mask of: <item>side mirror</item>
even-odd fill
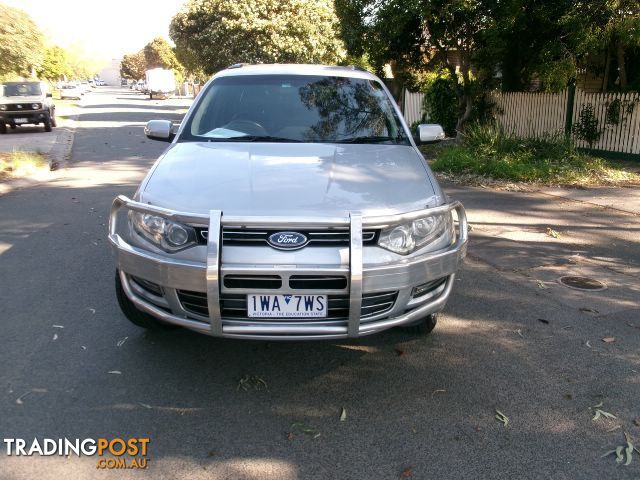
[[[445,134],[441,125],[437,124],[420,124],[417,128],[417,138],[421,144],[426,144],[435,143],[439,142],[445,138]]]
[[[172,122],[168,120],[150,120],[145,127],[144,132],[147,138],[160,141],[171,142],[175,136],[176,131]]]
[[[46,97],[48,98],[52,98],[52,93],[46,93]]]

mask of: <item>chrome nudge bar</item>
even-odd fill
[[[179,325],[215,336],[269,339],[287,338],[308,339],[355,337],[376,332],[397,325],[409,323],[443,308],[453,284],[455,271],[465,254],[468,237],[467,219],[462,204],[456,201],[437,207],[397,215],[363,216],[358,212],[350,212],[349,217],[309,217],[237,216],[225,215],[221,210],[211,210],[208,214],[179,212],[134,201],[120,194],[113,202],[109,222],[109,239],[117,253],[123,288],[136,307],[166,322]],[[334,322],[319,323],[296,321],[236,321],[222,318],[220,304],[221,276],[225,269],[221,261],[222,235],[223,227],[235,227],[281,229],[340,227],[349,229],[349,269],[318,265],[305,267],[305,271],[316,270],[325,273],[332,269],[348,276],[349,314],[345,325],[338,325]],[[396,263],[371,266],[363,265],[363,246],[362,233],[364,228],[381,228],[456,209],[458,223],[455,244],[441,250],[401,259]],[[124,209],[156,215],[175,221],[208,229],[206,264],[146,250],[129,244],[117,232],[118,211]],[[448,277],[442,295],[436,300],[390,318],[375,319],[361,323],[362,289],[368,285],[367,292],[375,282],[374,292],[387,287],[384,282],[390,278],[401,278],[406,284],[422,277],[428,271],[432,276]],[[145,273],[153,276],[160,282],[179,283],[181,289],[201,291],[205,279],[209,323],[188,318],[184,311],[172,313],[137,297],[128,282],[125,273],[145,278]]]

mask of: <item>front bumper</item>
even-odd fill
[[[120,195],[114,200],[109,223],[109,239],[114,249],[124,292],[137,308],[167,323],[173,324],[218,337],[277,340],[282,339],[331,339],[352,338],[375,333],[392,327],[411,324],[444,308],[453,285],[456,272],[466,253],[468,237],[466,216],[461,203],[455,202],[436,208],[387,217],[363,217],[353,212],[348,218],[291,218],[235,217],[223,216],[221,211],[211,211],[209,215],[179,213],[133,201]],[[326,292],[288,289],[266,290],[252,293],[326,293],[343,294],[349,312],[343,318],[327,319],[266,319],[227,317],[221,309],[224,294],[251,294],[250,290],[229,290],[221,280],[227,274],[253,275],[275,273],[286,279],[294,275],[345,275],[349,281],[346,289]],[[350,240],[341,261],[320,263],[259,262],[253,257],[246,264],[225,263],[221,245],[222,227],[268,226],[291,229],[313,226],[348,227]],[[368,248],[379,251],[379,247],[362,247],[362,227],[379,228],[401,221],[449,210],[457,211],[458,224],[455,243],[436,251],[379,262],[369,262]],[[159,215],[188,224],[209,227],[205,262],[154,252],[129,243],[117,233],[118,211],[122,208]],[[361,314],[368,308],[362,301],[372,297],[388,295],[393,291],[394,299],[392,308],[370,315]],[[205,303],[206,316],[189,310],[181,299],[182,293],[199,294]],[[156,295],[141,287],[139,278],[160,287],[161,295]],[[434,288],[419,296],[413,295],[414,287],[432,283]],[[232,246],[227,257],[237,259],[231,251]]]
[[[49,110],[25,110],[23,111],[0,111],[0,123],[3,123],[11,125],[34,124],[43,123],[49,116]],[[26,121],[16,122],[16,119],[25,119]]]

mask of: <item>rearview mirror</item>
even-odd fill
[[[445,138],[445,134],[441,125],[437,124],[420,124],[417,128],[417,136],[420,144],[424,144],[435,143],[439,142]]]
[[[145,127],[144,132],[147,138],[160,141],[171,142],[175,136],[176,131],[172,122],[168,120],[150,120]]]

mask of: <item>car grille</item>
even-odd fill
[[[223,284],[226,289],[262,290],[269,289],[280,289],[283,285],[287,285],[287,278],[283,279],[280,275],[247,275],[229,274],[223,276]],[[288,280],[288,288],[295,290],[343,290],[347,288],[348,284],[347,276],[342,275],[291,275]]]
[[[31,107],[32,103],[26,104],[27,103],[23,104],[7,104],[7,110],[5,111],[14,111],[12,112],[18,111],[22,112],[23,111],[29,112],[34,110]]]
[[[365,318],[384,313],[391,310],[397,298],[398,291],[369,293],[362,296],[361,317]],[[223,318],[247,318],[247,295],[229,294],[223,294],[220,298],[220,310]],[[187,312],[202,316],[208,317],[208,309],[206,293],[181,290],[177,290],[177,294],[182,306]],[[349,312],[349,295],[328,295],[328,316],[319,320],[347,320]]]
[[[269,236],[283,230],[251,229],[223,229],[222,235],[223,239],[223,246],[261,246],[268,245],[268,241]],[[339,228],[335,229],[315,229],[295,230],[296,232],[304,234],[308,239],[308,244],[305,246],[348,246],[350,242],[350,234],[347,228]],[[363,230],[363,245],[371,245],[377,242],[378,230]],[[208,228],[196,228],[198,240],[200,244],[207,244]]]

